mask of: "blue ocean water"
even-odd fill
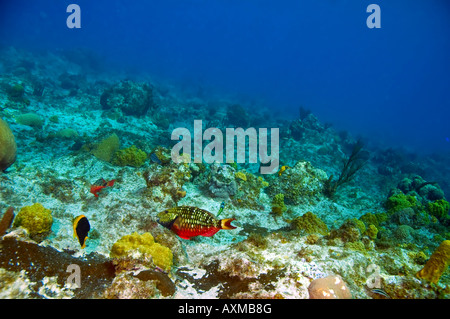
[[[446,0],[424,1],[378,1],[381,11],[381,29],[369,29],[366,24],[368,6],[372,1],[229,1],[190,0],[186,1],[77,1],[81,9],[81,29],[69,29],[66,25],[66,7],[73,2],[48,0],[20,1],[1,1],[0,36],[2,43],[26,48],[51,50],[82,47],[92,49],[107,59],[120,65],[193,86],[199,86],[264,102],[275,116],[297,117],[299,104],[309,109],[322,121],[331,123],[337,128],[370,137],[381,144],[422,152],[450,150],[448,122],[450,110],[450,61],[449,20],[450,6]]]

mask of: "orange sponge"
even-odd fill
[[[424,279],[432,283],[436,284],[439,280],[441,276],[445,271],[450,263],[450,240],[444,240],[432,255],[425,265],[423,269],[419,271],[415,276],[420,279]]]

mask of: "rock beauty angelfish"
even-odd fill
[[[83,250],[86,246],[86,239],[88,239],[88,233],[90,229],[90,224],[86,216],[82,215],[76,217],[73,223],[74,238],[78,238],[78,240]]]

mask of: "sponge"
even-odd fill
[[[441,276],[445,271],[450,263],[450,240],[444,240],[432,255],[422,270],[421,270],[415,275],[420,279],[424,279],[432,283],[436,284],[439,280]]]
[[[17,148],[14,136],[11,130],[6,122],[0,119],[0,171],[4,171],[15,162],[16,158]]]

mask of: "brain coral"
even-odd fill
[[[18,227],[21,226],[27,229],[31,236],[33,236],[46,233],[50,231],[53,221],[52,215],[50,210],[45,208],[40,203],[36,203],[30,206],[26,206],[21,209],[14,220],[14,226]]]
[[[133,252],[137,252],[143,255],[143,257],[151,257],[155,265],[165,270],[170,270],[173,263],[173,255],[171,250],[167,247],[155,242],[153,236],[148,232],[141,235],[135,232],[133,234],[124,236],[115,243],[113,245],[110,252],[110,256],[113,258],[130,256]]]
[[[17,148],[14,136],[11,130],[6,122],[0,119],[0,172],[6,169],[14,163],[16,159]]]

